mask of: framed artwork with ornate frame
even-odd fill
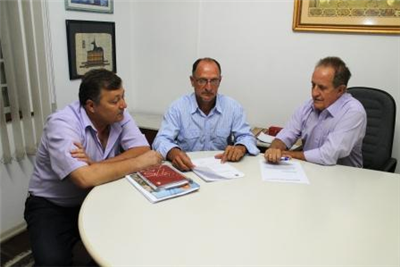
[[[91,12],[106,13],[113,13],[113,0],[65,0],[65,6],[66,10],[81,11]]]
[[[347,0],[294,0],[293,31],[337,32],[356,33],[400,34],[400,0]]]
[[[116,72],[116,56],[115,33],[115,22],[109,22],[85,21],[75,20],[66,20],[67,38],[69,69],[70,78],[71,80],[80,78],[87,72],[92,69],[104,68],[114,72]]]

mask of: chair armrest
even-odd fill
[[[390,158],[382,167],[382,171],[384,171],[394,173],[396,168],[397,163],[397,159],[393,158]]]

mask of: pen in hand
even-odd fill
[[[280,161],[289,161],[291,158],[287,156],[284,156],[280,158]]]

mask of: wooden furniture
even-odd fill
[[[130,114],[134,119],[136,123],[141,131],[146,137],[150,145],[151,146],[154,140],[161,125],[162,119],[162,115],[158,114],[154,114],[137,112],[131,112]]]

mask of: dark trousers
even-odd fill
[[[30,196],[26,199],[24,217],[28,225],[28,230],[33,254],[35,261],[35,266],[71,266],[73,257],[72,251],[74,246],[80,239],[78,228],[78,217],[80,207],[62,207],[54,204],[42,197]]]

